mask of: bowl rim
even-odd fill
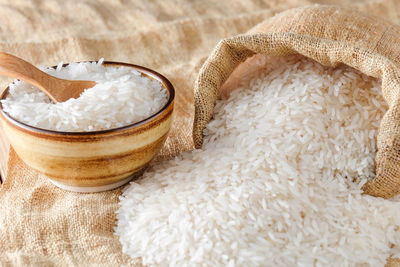
[[[9,121],[9,122],[26,130],[29,130],[35,132],[63,136],[82,136],[102,134],[114,133],[123,131],[141,126],[151,121],[159,116],[174,102],[175,94],[175,90],[172,84],[166,77],[159,73],[151,69],[138,65],[123,62],[107,61],[103,61],[101,65],[108,66],[112,66],[119,67],[123,66],[132,68],[158,81],[167,89],[169,93],[169,97],[167,103],[158,111],[147,118],[140,121],[123,126],[104,130],[71,132],[46,129],[38,127],[32,126],[23,122],[17,120],[12,117],[3,110],[2,104],[0,101],[0,114]],[[10,90],[8,85],[7,88],[2,92],[0,96],[0,100],[4,100]],[[81,61],[77,62],[73,62],[73,63],[94,62],[99,62],[97,61]],[[66,63],[62,65],[64,67],[72,63],[70,63]],[[58,66],[52,66],[49,68],[55,68]]]

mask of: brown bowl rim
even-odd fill
[[[0,101],[0,112],[9,122],[14,124],[26,130],[30,130],[36,132],[50,134],[54,135],[71,136],[81,136],[102,134],[113,133],[123,131],[141,126],[149,122],[160,115],[173,103],[175,96],[175,90],[172,84],[166,77],[159,73],[151,69],[138,65],[123,62],[107,61],[103,61],[102,64],[106,66],[124,66],[133,68],[144,74],[149,76],[157,80],[162,83],[164,87],[168,90],[169,94],[169,98],[167,102],[160,110],[149,117],[140,121],[125,126],[103,130],[94,131],[78,132],[72,132],[51,130],[37,127],[26,124],[15,119],[5,112],[3,109],[2,103]],[[0,96],[0,100],[3,100],[8,93],[10,87],[7,87]],[[90,62],[97,62],[95,61],[82,61],[78,62],[73,63]],[[62,65],[65,67],[71,63],[66,63]],[[55,68],[58,66],[53,66],[50,68]]]

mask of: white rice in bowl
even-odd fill
[[[77,100],[72,98],[65,102],[53,104],[47,96],[36,88],[22,81],[16,81],[10,85],[8,97],[1,101],[3,110],[16,120],[39,128],[59,131],[74,132],[105,130],[125,126],[145,119],[158,112],[168,102],[168,92],[159,81],[153,80],[128,67],[105,67],[100,59],[99,63],[93,62],[71,63],[63,68],[61,62],[56,69],[48,68],[42,70],[49,74],[63,79],[76,80],[92,80],[98,83],[92,88],[86,89]]]
[[[335,69],[324,67],[313,61],[299,57],[276,58],[257,58],[261,70],[250,74],[230,97],[217,102],[213,119],[207,126],[203,148],[186,153],[149,169],[141,180],[130,183],[121,197],[116,233],[122,244],[123,251],[132,257],[141,257],[143,264],[154,266],[323,266],[383,266],[389,256],[400,257],[400,203],[396,200],[386,200],[362,194],[361,186],[374,176],[375,141],[380,120],[387,108],[381,94],[379,82],[343,65]]]

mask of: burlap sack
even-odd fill
[[[365,1],[343,0],[217,0],[184,0],[124,1],[95,0],[75,1],[45,1],[1,0],[0,14],[4,19],[0,28],[0,49],[22,57],[38,65],[49,66],[57,64],[60,59],[66,62],[98,59],[103,56],[106,60],[130,62],[156,69],[171,80],[177,90],[174,127],[160,157],[169,157],[182,151],[192,149],[193,97],[193,85],[200,67],[219,40],[245,32],[260,22],[283,10],[293,7],[318,3],[338,4],[367,13],[372,13],[388,19],[394,23],[399,23],[400,3],[396,0],[369,0]],[[139,260],[130,258],[122,252],[121,246],[113,231],[116,221],[115,214],[121,189],[95,194],[80,194],[63,191],[55,187],[44,177],[26,166],[12,150],[0,151],[0,156],[7,155],[6,169],[7,178],[0,192],[0,266],[141,266]],[[388,267],[400,266],[400,260],[388,259]],[[0,87],[5,88],[6,81],[1,80]]]
[[[389,198],[394,196],[400,192],[400,44],[400,27],[377,17],[360,14],[357,10],[326,6],[310,6],[286,11],[258,25],[246,34],[240,35],[222,40],[217,46],[201,69],[195,85],[195,117],[193,131],[193,136],[196,147],[200,147],[202,143],[202,132],[208,121],[212,118],[214,105],[219,96],[221,87],[236,67],[250,57],[256,54],[262,54],[279,56],[295,54],[300,54],[313,59],[326,66],[334,67],[341,63],[346,64],[368,75],[382,79],[382,90],[384,98],[389,107],[381,122],[377,139],[376,172],[376,177],[363,187],[365,193],[374,196]]]

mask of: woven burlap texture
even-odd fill
[[[194,140],[196,147],[200,147],[202,143],[202,131],[212,116],[215,103],[220,94],[221,87],[236,67],[250,57],[256,54],[263,54],[277,56],[299,54],[313,59],[326,66],[335,67],[339,64],[343,63],[361,71],[366,74],[381,79],[383,96],[389,107],[381,122],[377,138],[376,177],[363,186],[364,192],[373,196],[388,198],[395,196],[400,192],[400,48],[400,27],[373,16],[368,16],[353,10],[326,6],[317,6],[294,9],[284,12],[260,24],[246,34],[240,35],[222,40],[217,46],[201,69],[195,85],[195,117],[193,131]]]
[[[193,149],[192,128],[194,114],[193,89],[195,80],[201,66],[217,43],[224,38],[246,32],[257,24],[279,12],[289,8],[318,3],[340,4],[362,12],[375,14],[399,24],[400,3],[396,0],[370,0],[366,1],[344,0],[206,0],[202,1],[190,0],[117,1],[99,0],[67,1],[48,0],[44,1],[1,0],[0,13],[4,19],[0,28],[0,50],[9,52],[41,66],[53,66],[61,60],[67,62],[100,59],[134,63],[155,69],[170,79],[176,90],[175,119],[169,138],[161,154],[161,158],[173,156],[181,151]],[[115,213],[122,189],[96,194],[80,194],[63,191],[53,186],[46,177],[27,167],[11,149],[8,165],[8,177],[0,192],[0,266],[140,266],[139,261],[124,255],[117,237],[112,234],[116,221]],[[389,258],[388,266],[400,266],[400,262]],[[0,81],[1,88],[5,88],[6,81]]]

